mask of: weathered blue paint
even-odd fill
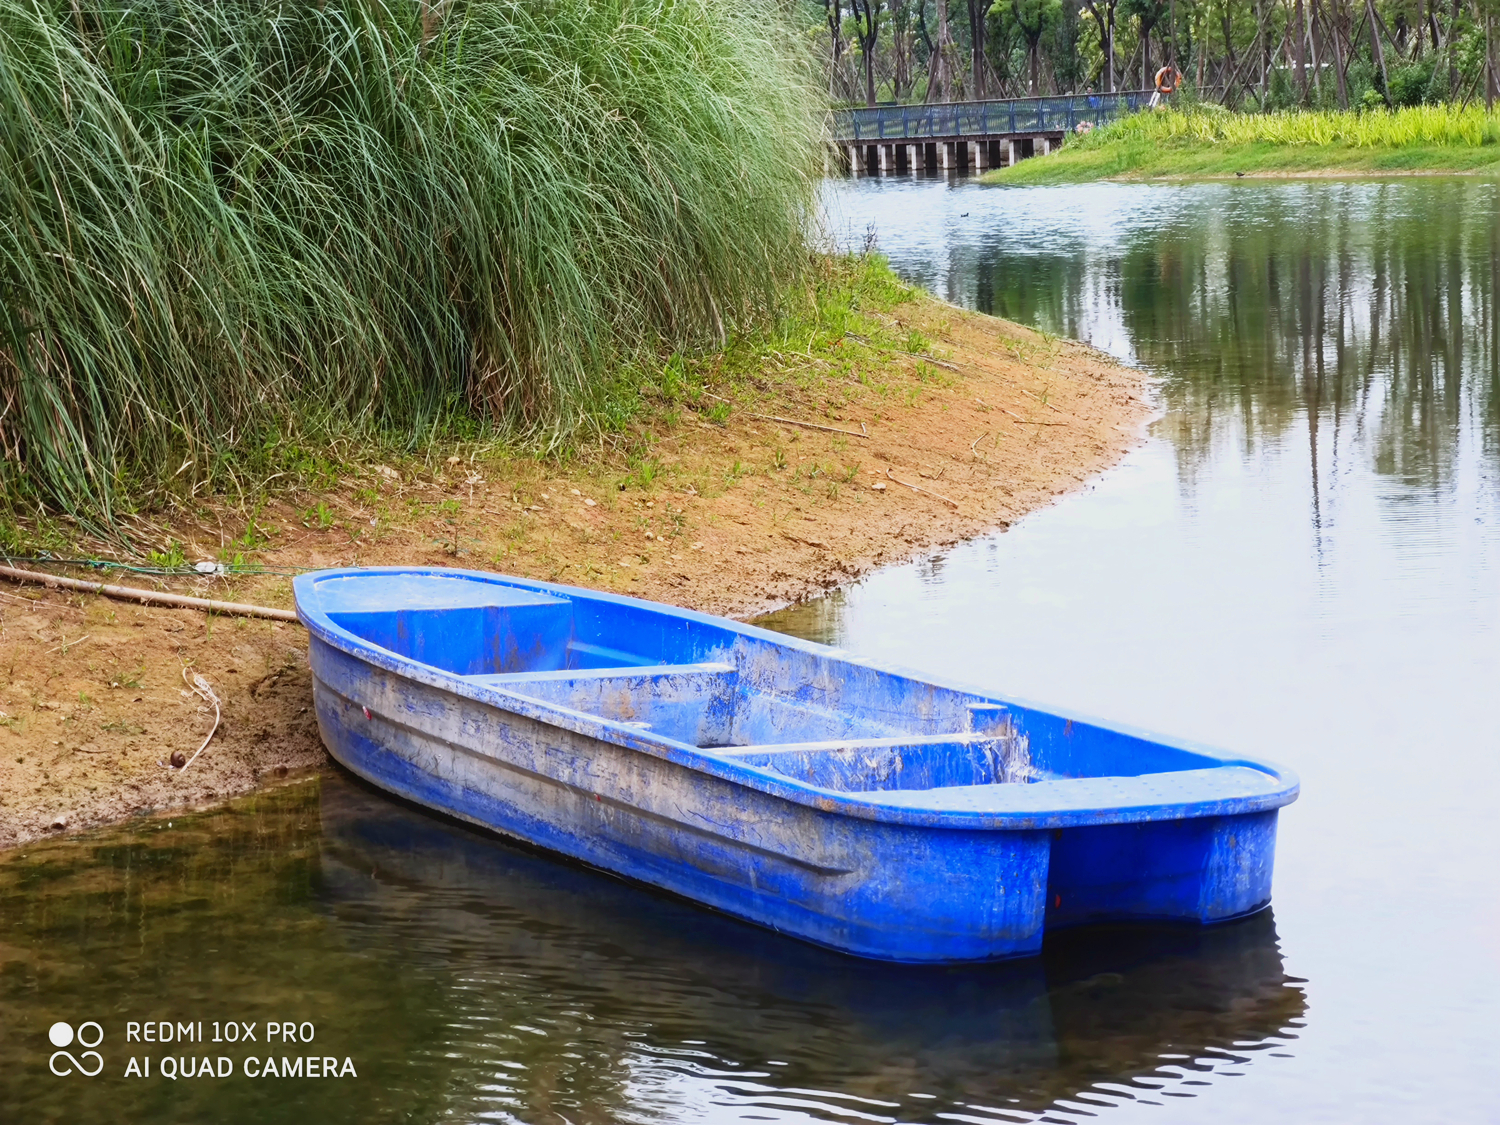
[[[735,622],[610,594],[465,571],[372,569],[317,572],[294,580],[298,611],[310,631],[316,712],[324,740],[336,758],[370,781],[417,802],[801,938],[863,956],[902,961],[968,961],[1034,954],[1046,926],[1146,918],[1211,923],[1252,913],[1269,903],[1277,809],[1297,797],[1296,778],[1279,767],[1052,712],[907,673]]]

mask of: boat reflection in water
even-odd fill
[[[1099,1106],[1185,1094],[1267,1056],[1289,1053],[1306,1009],[1300,982],[1285,976],[1271,912],[1215,928],[1136,927],[1066,931],[1049,937],[1041,958],[977,966],[907,966],[856,960],[771,933],[439,819],[341,776],[323,782],[323,892],[351,942],[395,943],[407,959],[447,964],[465,984],[452,992],[451,1042],[438,1046],[456,1066],[447,1085],[462,1112],[481,1112],[484,1103],[581,1108],[584,1118],[622,1113],[634,1120],[732,1116],[841,1118],[853,1110],[880,1120],[930,1120],[963,1106],[962,1117],[1024,1119],[1062,1099]]]

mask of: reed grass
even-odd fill
[[[0,0],[0,430],[7,490],[97,525],[183,481],[212,487],[275,467],[278,449],[375,431],[413,447],[448,426],[502,426],[552,441],[577,426],[613,367],[661,351],[706,348],[737,327],[765,322],[808,261],[803,239],[818,162],[817,90],[773,2],[688,0]]]
[[[1289,111],[1266,114],[1236,113],[1213,107],[1138,113],[1068,142],[1059,153],[1007,169],[992,177],[996,182],[1027,183],[1078,181],[1116,176],[1204,175],[1266,172],[1443,170],[1466,171],[1500,162],[1500,117],[1478,106],[1424,105],[1386,111]]]

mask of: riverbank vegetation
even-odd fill
[[[912,103],[1148,89],[1163,65],[1181,71],[1184,97],[1259,112],[1300,108],[1340,109],[1407,106],[1445,102],[1492,104],[1500,90],[1500,12],[1494,0],[1177,0],[852,0],[821,0],[815,36],[820,42],[827,90],[835,103],[875,105],[878,100]]]
[[[620,373],[603,389],[597,408],[609,420],[562,453],[545,456],[496,437],[428,442],[407,457],[380,460],[377,448],[348,443],[310,452],[308,465],[259,495],[200,494],[128,522],[131,535],[152,554],[104,569],[100,558],[121,555],[119,543],[91,541],[68,522],[0,524],[0,548],[16,556],[17,535],[33,537],[25,568],[252,604],[291,608],[290,576],[302,570],[344,565],[461,567],[581,585],[739,617],[786,605],[889,565],[1004,526],[1091,478],[1138,441],[1148,414],[1144,375],[1085,347],[947,304],[898,282],[879,258],[816,261],[798,304],[758,331],[731,335],[726,347]],[[203,805],[325,761],[312,712],[306,634],[288,622],[221,616],[7,583],[0,594],[0,708],[0,847],[157,808]],[[191,756],[215,718],[183,691],[183,665],[206,678],[223,703],[223,725],[199,760],[184,772],[161,768],[175,749]]]
[[[12,509],[62,512],[95,529],[116,528],[131,511],[293,476],[322,452],[362,442],[414,452],[432,441],[501,433],[555,450],[598,423],[606,387],[624,370],[644,371],[772,323],[812,261],[803,239],[820,158],[818,97],[804,53],[773,0],[725,6],[708,0],[331,0],[268,6],[255,0],[0,0],[0,446],[0,486]]]
[[[1390,111],[1348,112],[1306,111],[1256,115],[1199,107],[1188,110],[1137,114],[1070,141],[1060,151],[986,174],[986,182],[1017,184],[1079,182],[1110,178],[1197,177],[1331,173],[1387,173],[1500,171],[1500,117],[1478,107],[1422,106]]]

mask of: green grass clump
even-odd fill
[[[0,0],[0,436],[5,490],[98,525],[163,488],[213,486],[276,465],[280,449],[375,430],[414,446],[445,427],[479,424],[566,434],[615,365],[667,350],[702,348],[740,327],[764,323],[809,260],[802,240],[818,163],[817,92],[774,3],[668,0]]]
[[[1060,152],[993,173],[988,180],[1005,183],[1075,182],[1112,177],[1194,176],[1329,171],[1372,172],[1407,171],[1469,171],[1500,163],[1500,118],[1479,106],[1425,105],[1386,111],[1291,111],[1266,114],[1242,114],[1209,107],[1134,114],[1083,137],[1071,138]]]

